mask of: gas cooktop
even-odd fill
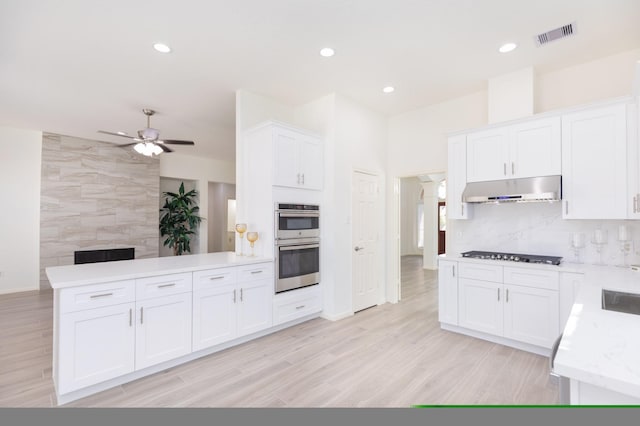
[[[470,251],[462,253],[462,257],[465,257],[481,259],[497,260],[519,262],[540,264],[559,265],[563,257],[548,256],[524,254],[494,252],[478,251]]]

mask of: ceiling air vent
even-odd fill
[[[574,22],[567,25],[539,34],[534,37],[538,47],[545,45],[551,42],[571,36],[576,33],[576,23]]]

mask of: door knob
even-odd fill
[[[353,249],[357,252],[364,249],[364,247],[359,247],[357,246]]]

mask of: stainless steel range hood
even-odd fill
[[[562,197],[561,188],[561,175],[514,179],[479,182],[467,183],[462,196],[462,201],[469,203],[523,202],[559,201]]]

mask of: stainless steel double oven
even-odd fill
[[[277,203],[275,207],[276,280],[274,292],[279,293],[303,287],[319,284],[320,280],[320,211],[318,205]]]

